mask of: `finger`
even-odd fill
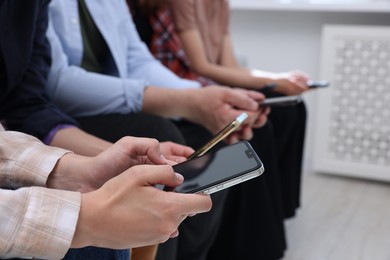
[[[251,90],[252,91],[247,91],[248,98],[249,97],[253,99],[257,102],[263,101],[265,99],[265,95],[264,94],[257,91],[253,91]]]
[[[247,111],[248,117],[245,122],[245,125],[250,126],[250,127],[254,125],[258,120],[260,113],[258,111],[254,112],[251,112]]]
[[[177,228],[170,236],[170,238],[174,238],[178,236],[179,234],[179,232]]]
[[[156,139],[148,138],[125,137],[117,142],[122,146],[123,151],[129,156],[132,157],[135,155],[140,156],[146,156],[151,163],[158,164],[166,164],[166,159],[160,155],[162,155],[160,149],[160,143]]]
[[[183,162],[187,160],[187,157],[177,156],[166,156],[166,157],[168,164],[172,166],[178,163],[179,163]]]
[[[258,102],[257,102],[251,98],[238,92],[232,90],[226,93],[228,94],[226,96],[225,94],[224,101],[227,102],[234,107],[236,107],[242,110],[246,110],[253,111],[257,109],[258,107]]]
[[[256,121],[253,125],[252,127],[255,128],[259,128],[265,125],[268,119],[268,115],[270,111],[270,108],[268,107],[264,107],[266,108],[263,108]]]
[[[240,132],[240,138],[243,140],[251,140],[253,137],[253,132],[251,127],[243,127]]]
[[[244,127],[246,128],[243,128],[242,133],[243,131],[243,135],[246,140],[250,140],[252,139],[254,134],[253,135],[253,131],[252,128],[248,127]]]
[[[212,206],[212,201],[210,196],[209,195],[201,194],[188,194],[172,193],[173,199],[174,199],[177,204],[178,202],[179,207],[182,211],[181,214],[186,216],[194,214],[202,213],[210,211],[210,210]]]
[[[229,136],[225,138],[225,142],[229,144],[231,144],[235,143],[239,141],[239,133],[237,132],[235,132],[229,135]]]
[[[295,71],[296,75],[303,80],[304,80],[306,81],[310,79],[310,76],[307,74],[301,71]]]
[[[172,166],[168,165],[138,165],[140,166],[135,166],[129,169],[129,171],[134,170],[138,176],[138,179],[141,184],[147,186],[154,186],[159,184],[171,187],[175,187],[179,185],[184,181],[184,177],[180,174],[174,172]]]
[[[194,151],[191,147],[175,143],[171,142],[162,142],[160,145],[160,149],[163,155],[167,158],[170,156],[179,156],[187,158],[187,157],[191,155]]]

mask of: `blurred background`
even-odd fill
[[[351,259],[390,259],[390,55],[390,1],[382,0],[231,0],[231,32],[235,48],[242,63],[249,67],[272,71],[288,71],[294,69],[305,71],[315,80],[330,80],[331,88],[312,91],[303,95],[308,109],[307,132],[305,150],[302,206],[295,217],[287,221],[288,249],[284,260]]]

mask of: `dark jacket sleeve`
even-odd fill
[[[63,113],[49,100],[45,87],[47,75],[51,63],[50,52],[50,47],[45,35],[48,23],[48,0],[31,0],[27,1],[21,0],[0,0],[0,59],[1,79],[0,86],[1,90],[0,99],[0,119],[4,120],[6,125],[9,129],[24,132],[35,136],[42,139],[58,124],[72,124],[77,125],[75,121]]]

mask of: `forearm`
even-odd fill
[[[87,157],[82,156],[71,153],[68,153],[62,157],[57,163],[52,171],[48,177],[46,184],[47,188],[75,191],[84,192],[96,189],[93,186],[92,188],[93,180],[97,179],[93,175],[93,170],[94,165],[90,165],[91,159]],[[85,172],[84,169],[88,169]]]
[[[251,89],[259,89],[267,84],[272,82],[271,78],[263,76],[260,77],[252,74],[250,70],[244,68],[238,67],[227,67],[209,63],[198,67],[194,68],[197,73],[202,76],[209,78],[218,83],[222,85]]]
[[[143,112],[148,113],[154,114],[165,117],[179,117],[187,119],[190,119],[191,115],[192,105],[191,93],[195,93],[196,89],[177,90],[171,89],[167,89],[155,87],[148,87],[145,91],[144,95],[143,106]],[[192,98],[196,98],[195,94]]]
[[[230,66],[221,65],[221,63],[210,61],[207,55],[201,35],[197,29],[189,29],[179,33],[179,37],[183,46],[184,51],[187,55],[192,70],[199,75],[210,79],[222,85],[255,89],[269,83],[260,78],[252,77],[249,71],[232,65]],[[222,55],[226,56],[223,61],[224,63],[234,64],[234,58],[229,46],[225,46]],[[228,42],[223,45],[229,45]]]
[[[111,146],[111,143],[104,140],[96,137],[85,132],[78,128],[66,128],[58,131],[55,135],[50,145],[58,147],[65,149],[70,150],[78,154],[86,156],[95,156],[104,150]]]

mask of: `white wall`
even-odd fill
[[[231,32],[235,48],[243,55],[245,56],[249,67],[272,71],[285,71],[293,69],[299,69],[308,73],[314,79],[319,79],[320,75],[321,28],[323,24],[366,25],[390,25],[390,13],[314,12],[290,11],[236,10],[232,10],[231,19]],[[310,172],[313,134],[313,129],[315,126],[314,114],[315,108],[315,100],[320,97],[319,93],[309,93],[304,95],[307,102],[309,118],[308,118],[307,133],[305,155],[305,167]]]

